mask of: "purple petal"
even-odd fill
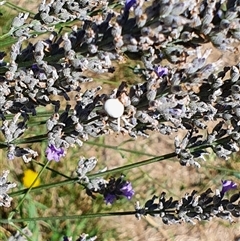
[[[119,190],[121,191],[123,196],[128,197],[126,198],[131,199],[134,194],[134,191],[130,182],[126,182],[122,188]]]
[[[136,4],[136,0],[126,0],[125,5],[125,11],[129,11],[131,7],[135,4]]]
[[[111,194],[107,194],[104,199],[107,205],[109,202],[111,204],[115,201],[116,197],[115,195]]]
[[[157,77],[162,77],[168,74],[168,69],[164,67],[158,66],[154,68],[155,73],[159,76]]]
[[[237,184],[232,181],[228,180],[222,180],[222,188],[221,193],[220,191],[222,198],[224,194],[228,191],[232,189],[236,189],[237,188]]]
[[[51,143],[51,145],[47,147],[46,152],[47,158],[49,161],[53,160],[57,162],[59,162],[61,157],[64,156],[64,152],[63,148],[57,148],[53,145]]]

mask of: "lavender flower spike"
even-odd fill
[[[233,189],[237,188],[237,184],[232,181],[226,180],[222,180],[222,189],[220,193],[222,198],[226,192],[232,189]]]
[[[64,152],[63,148],[56,148],[52,143],[51,145],[47,147],[46,152],[47,159],[50,161],[53,160],[57,162],[59,162],[61,157],[64,156]]]
[[[0,173],[0,208],[1,206],[6,207],[10,207],[11,205],[12,197],[10,197],[7,193],[10,189],[15,187],[18,186],[14,183],[9,182],[7,179],[10,172],[9,170],[5,170],[7,171],[3,171],[1,175]]]
[[[166,67],[156,66],[154,69],[154,70],[158,77],[162,77],[168,74],[168,69]]]
[[[129,11],[131,7],[135,4],[136,4],[136,0],[126,0],[125,5],[125,11]]]
[[[134,194],[134,191],[130,182],[126,182],[120,190],[121,191],[123,196],[127,197],[127,199],[131,199]]]

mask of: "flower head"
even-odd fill
[[[53,160],[57,162],[59,162],[60,159],[63,155],[64,157],[64,152],[63,148],[59,148],[55,147],[52,143],[51,145],[47,147],[46,152],[47,158],[49,161]]]
[[[24,171],[23,184],[25,187],[29,188],[31,185],[33,186],[31,187],[36,187],[40,185],[40,181],[39,177],[37,180],[38,173],[30,169],[28,169]],[[36,180],[34,184],[32,185],[32,183],[33,183],[35,179],[36,179]]]
[[[233,189],[237,188],[237,184],[232,181],[226,180],[222,180],[222,189],[220,193],[222,198],[226,192],[232,189]]]
[[[158,77],[162,77],[168,74],[168,69],[166,67],[156,66],[154,69],[154,70]]]
[[[109,182],[105,188],[104,193],[104,199],[107,205],[108,203],[112,204],[116,199],[118,199],[122,196],[126,197],[127,199],[131,199],[134,194],[134,191],[130,182],[123,180],[123,176],[122,176],[117,179],[113,178],[111,178]]]
[[[135,4],[136,4],[136,0],[126,0],[125,5],[125,11],[129,11],[131,7]]]

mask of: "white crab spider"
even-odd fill
[[[115,118],[119,118],[123,115],[124,111],[124,107],[122,103],[117,99],[108,99],[104,104],[104,108],[107,114],[111,117]]]
[[[120,119],[122,116],[124,112],[124,105],[117,99],[115,99],[111,98],[113,99],[108,99],[104,104],[104,108],[106,112],[109,116],[113,118],[117,118],[118,130],[119,133],[120,131]]]
[[[119,99],[115,98],[111,98],[107,100],[106,101],[104,104],[104,109],[109,116],[113,118],[117,119],[118,128],[118,132],[120,132],[120,121],[121,119],[126,123],[131,126],[132,126],[131,124],[127,122],[127,121],[123,116],[124,110],[124,106],[120,101]]]

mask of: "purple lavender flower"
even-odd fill
[[[116,199],[118,199],[122,196],[126,197],[127,199],[131,199],[134,194],[134,191],[130,182],[123,180],[123,175],[116,179],[112,177],[107,185],[104,189],[104,199],[107,205],[108,203],[112,204]]]
[[[237,188],[237,184],[232,181],[226,180],[222,180],[222,189],[220,193],[222,198],[226,192],[232,189],[233,189]]]
[[[168,74],[168,69],[166,67],[156,66],[154,69],[155,73],[159,76],[157,77],[162,77]]]
[[[130,182],[126,182],[122,187],[121,189],[120,187],[120,191],[121,191],[123,196],[127,197],[127,199],[131,199],[134,194],[134,191]]]
[[[111,204],[115,201],[116,197],[116,195],[108,193],[105,197],[104,199],[107,205],[109,202]]]
[[[131,7],[135,4],[136,4],[136,0],[126,0],[125,5],[125,11],[129,11]]]
[[[52,143],[51,145],[47,147],[46,152],[47,158],[49,161],[53,160],[57,162],[59,162],[61,157],[64,156],[64,152],[63,148],[56,148]]]
[[[31,68],[33,71],[34,72],[39,71],[40,70],[37,64],[32,64]]]

